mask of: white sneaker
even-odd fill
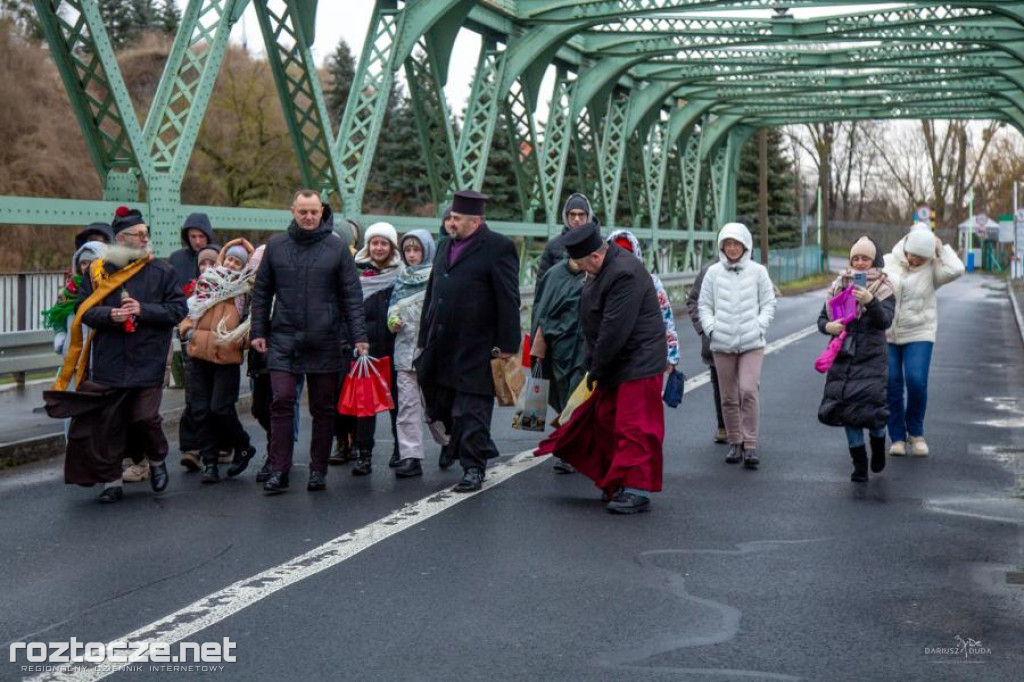
[[[891,445],[889,451],[889,456],[904,456],[907,454],[906,441],[894,441]]]
[[[924,437],[910,437],[909,439],[911,454],[915,456],[925,456],[929,455],[929,449]]]
[[[125,483],[136,482],[140,482],[146,480],[150,477],[150,470],[148,461],[144,461],[140,464],[132,464],[124,469],[122,478]]]

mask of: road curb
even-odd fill
[[[65,448],[65,440],[62,433],[34,437],[0,445],[0,471],[30,463],[49,459],[63,455]],[[177,426],[184,410],[183,406],[161,411],[165,432]],[[251,406],[251,394],[247,393],[240,396],[236,404],[238,410],[248,410]]]
[[[1012,279],[1007,278],[1006,282],[1010,300],[1012,305],[1019,333],[1021,337],[1022,344],[1024,344],[1024,312],[1016,294]]]

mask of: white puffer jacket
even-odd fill
[[[910,267],[904,248],[905,237],[884,257],[885,263],[884,271],[889,278],[895,292],[896,307],[892,324],[887,333],[887,342],[902,345],[914,342],[934,342],[936,338],[937,320],[936,290],[964,274],[966,268],[954,250],[948,245],[943,245],[937,257],[915,268]]]
[[[701,289],[698,305],[700,321],[705,332],[710,335],[712,352],[739,354],[765,346],[765,335],[775,314],[776,304],[774,289],[767,270],[760,264],[752,261],[752,237],[746,226],[740,223],[731,223],[724,225],[718,236],[719,262],[708,268]],[[730,263],[721,249],[724,241],[729,238],[740,241],[746,248],[738,262]]]

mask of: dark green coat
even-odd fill
[[[573,273],[569,270],[568,261],[563,259],[548,270],[538,286],[532,317],[531,332],[535,333],[538,327],[542,330],[547,348],[546,355],[542,363],[542,376],[550,381],[549,403],[558,413],[563,410],[571,393],[581,381],[586,369],[585,348],[580,321],[580,301],[582,296],[584,272]]]

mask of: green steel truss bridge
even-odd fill
[[[346,215],[372,221],[361,213],[362,200],[396,74],[404,71],[417,114],[417,125],[434,201],[440,206],[457,187],[482,189],[493,135],[509,135],[516,156],[521,222],[495,224],[507,234],[523,237],[524,272],[533,252],[530,238],[558,233],[564,189],[579,189],[591,197],[604,225],[625,211],[627,226],[651,244],[660,271],[691,270],[719,224],[735,216],[739,148],[759,127],[859,119],[995,119],[1024,130],[1024,3],[1006,0],[885,3],[823,0],[376,0],[352,90],[338,129],[333,131],[312,55],[317,0],[189,0],[153,103],[143,122],[136,117],[95,0],[34,0],[44,31],[103,187],[103,197],[85,201],[0,197],[0,224],[76,225],[109,217],[120,202],[139,204],[149,220],[160,255],[176,247],[179,225],[187,212],[204,209],[219,229],[281,229],[288,221],[283,211],[181,205],[180,188],[234,24],[250,3],[254,6],[304,184],[328,193]],[[444,92],[456,36],[463,27],[481,34],[481,45],[465,116],[457,132]],[[538,113],[543,79],[551,66],[557,74],[544,121]],[[784,8],[832,9],[821,18],[793,19]],[[401,228],[436,227],[436,220],[390,217]],[[617,206],[623,193],[630,206]]]

